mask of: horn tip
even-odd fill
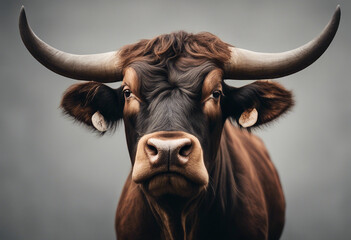
[[[26,29],[29,28],[29,27],[25,11],[23,4],[20,11],[20,12],[18,25],[19,27],[21,38],[23,39],[24,36],[26,32]]]
[[[20,11],[20,15],[26,14],[25,13],[25,9],[24,5],[22,5]]]
[[[338,18],[340,18],[341,12],[340,4],[339,4],[336,6],[335,15],[337,15]]]
[[[22,4],[21,10],[20,8],[20,12],[19,21],[20,23],[24,21],[25,23],[26,21],[26,15],[24,6]]]

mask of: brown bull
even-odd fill
[[[319,36],[305,45],[289,52],[271,54],[253,52],[231,46],[210,33],[191,34],[179,32],[159,36],[151,40],[143,40],[114,52],[92,55],[75,55],[62,52],[41,41],[30,29],[23,8],[20,15],[20,30],[23,41],[33,56],[48,68],[64,76],[92,82],[73,85],[64,94],[61,105],[65,113],[90,127],[103,133],[114,128],[123,118],[132,168],[121,195],[116,214],[117,239],[279,239],[284,225],[285,202],[278,175],[261,140],[246,130],[270,122],[288,111],[293,105],[292,94],[280,85],[270,81],[258,81],[240,88],[230,87],[223,79],[264,79],[282,77],[296,72],[308,66],[321,56],[331,42],[337,30],[340,18],[339,6],[331,21]],[[123,81],[121,87],[113,89],[101,83]]]

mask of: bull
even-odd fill
[[[117,239],[279,239],[283,230],[285,215],[285,201],[278,174],[262,141],[251,133],[250,129],[269,123],[288,111],[293,105],[292,93],[279,84],[271,81],[257,81],[239,88],[227,85],[223,79],[269,79],[283,77],[302,70],[318,59],[328,47],[335,35],[340,21],[340,10],[338,6],[331,20],[321,34],[308,43],[293,50],[281,53],[258,53],[235,47],[222,41],[211,33],[190,34],[183,31],[166,34],[123,47],[118,51],[89,55],[74,55],[55,49],[38,38],[29,27],[23,6],[20,13],[19,24],[21,37],[28,50],[38,61],[51,70],[66,77],[90,82],[72,85],[64,94],[61,104],[63,111],[74,119],[103,134],[114,129],[118,123],[123,120],[132,168],[124,186],[117,208],[115,223]],[[116,89],[112,89],[102,83],[122,81],[122,85]]]

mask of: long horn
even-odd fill
[[[118,63],[119,61],[118,51],[104,53],[100,54],[82,55],[76,55],[63,52],[52,47],[44,42],[35,35],[28,24],[24,8],[22,5],[19,20],[19,27],[22,40],[26,47],[33,56],[35,58],[42,64],[49,69],[61,75],[71,78],[81,80],[92,80],[100,82],[114,82],[122,80],[122,70]]]
[[[231,59],[225,66],[224,73],[224,77],[228,79],[238,79],[245,80],[262,79],[277,78],[289,75],[304,69],[315,61],[323,54],[330,44],[335,35],[339,25],[341,12],[340,10],[340,6],[338,5],[332,18],[320,35],[306,44],[300,47],[290,51],[279,53],[260,53],[234,47],[230,47],[231,53]]]

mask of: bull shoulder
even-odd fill
[[[248,131],[237,128],[227,121],[223,129],[221,143],[222,161],[224,161],[233,173],[237,190],[237,200],[241,207],[238,217],[243,216],[235,221],[247,225],[242,229],[247,229],[247,231],[259,231],[257,234],[268,231],[267,239],[274,239],[279,238],[284,224],[285,210],[285,202],[283,192],[278,174],[270,158],[267,150],[261,139]],[[261,221],[259,225],[262,229],[257,228],[257,221]]]

